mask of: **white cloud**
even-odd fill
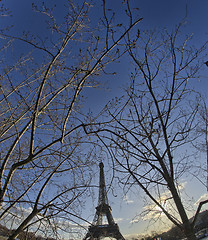
[[[126,194],[123,199],[127,204],[131,204],[135,202],[134,201],[130,199],[129,198]]]
[[[139,215],[135,217],[135,218],[130,221],[131,225],[133,223],[137,223],[141,221],[141,220],[146,221],[146,220],[155,219],[161,217],[165,215],[162,211],[158,206],[154,206],[154,208],[150,210],[149,209],[145,211]]]
[[[144,207],[143,208],[143,212],[134,218],[130,223],[136,223],[142,220],[157,219],[157,218],[165,216],[165,215],[159,206],[154,203],[150,203],[152,204],[149,204]],[[169,212],[171,213],[171,212],[173,213],[174,211],[172,203],[172,199],[173,201],[170,191],[166,191],[162,193],[161,192],[160,198],[156,199],[161,205],[161,206]],[[184,189],[187,183],[188,182],[183,182],[179,184],[178,185],[177,187],[179,191],[180,191]],[[127,199],[128,201],[128,198]]]
[[[133,223],[139,223],[137,222],[141,221],[141,217],[136,217],[130,221],[131,225]]]
[[[206,193],[201,196],[200,197],[196,202],[195,205],[197,205],[201,202],[208,199],[208,193]]]
[[[178,184],[178,190],[180,190],[180,191],[184,189],[185,189],[185,188],[187,184],[187,182],[183,182],[183,183]]]
[[[123,221],[123,218],[114,218],[115,222],[117,223]]]

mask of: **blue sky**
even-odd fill
[[[179,22],[187,15],[187,25],[184,34],[194,34],[194,45],[199,46],[207,40],[208,34],[207,24],[208,22],[208,0],[177,0],[173,1],[167,0],[132,0],[130,5],[134,8],[139,8],[138,16],[143,18],[142,22],[139,25],[140,30],[153,29],[158,28],[161,30],[165,28],[172,31]],[[125,196],[121,194],[120,190],[114,189],[114,193],[109,191],[109,198],[112,209],[113,216],[118,223],[121,231],[124,235],[136,234],[145,232],[148,225],[148,221],[136,221],[135,215],[143,211],[145,203],[143,199],[143,194],[140,190],[136,189]],[[111,98],[122,95],[122,87],[128,84],[129,76],[132,66],[128,57],[125,55],[119,64],[112,64],[107,70],[112,71],[116,71],[117,75],[102,76],[101,80],[105,82],[104,86],[97,90],[89,90],[86,92],[87,96],[88,108],[95,112],[99,112]],[[35,33],[39,33],[47,35],[47,31],[43,31],[42,19],[36,17],[37,15],[31,12],[31,7],[32,1],[28,0],[8,0],[6,1],[1,1],[12,11],[12,16],[1,22],[2,25],[9,24],[14,24],[14,27],[11,32],[18,35],[24,29],[33,31]],[[185,190],[184,194],[193,196],[195,202],[206,193],[205,188],[203,186],[196,184],[195,180],[187,183],[185,178],[183,183]],[[206,92],[208,86],[207,81],[208,70],[203,69],[203,76],[198,83],[197,81],[195,88]],[[97,198],[94,204],[90,202],[88,203],[89,208],[83,213],[87,216],[90,216],[88,220],[92,220],[95,212],[94,208],[97,203]],[[59,0],[60,1],[49,0],[57,5],[57,17],[61,19],[63,16],[62,12],[64,8],[62,4],[65,1]],[[109,8],[117,8],[119,0],[111,1],[110,2]],[[118,17],[118,21],[123,19],[123,13],[117,9]],[[106,174],[106,183],[110,183],[111,175]],[[155,229],[157,227],[152,225],[151,229]],[[109,172],[108,166],[104,168]]]
[[[178,0],[174,1],[156,0],[158,1],[150,0],[133,0],[130,5],[134,8],[139,8],[138,15],[143,18],[142,22],[139,24],[139,28],[141,31],[146,30],[151,30],[155,29],[163,31],[163,29],[167,29],[173,32],[177,24],[184,19],[187,13],[185,32],[183,33],[189,35],[193,33],[194,37],[193,41],[197,48],[207,41],[208,32],[207,27],[208,15],[207,17],[208,2],[205,0],[200,1],[192,0]],[[104,77],[108,84],[108,91],[99,90],[93,94],[89,93],[89,99],[93,99],[90,102],[96,109],[99,104],[99,109],[107,103],[109,99],[115,97],[115,92],[117,95],[122,94],[121,89],[128,84],[129,74],[132,68],[129,57],[125,56],[121,61],[121,64],[113,64],[109,67],[111,71],[116,71],[117,75],[108,77]],[[205,88],[200,86],[207,85],[206,72],[204,74],[204,79],[200,79],[202,84],[195,86],[198,88],[203,89]],[[96,101],[96,106],[94,106],[94,96],[97,93],[99,97],[98,97]],[[117,1],[111,1],[112,7],[116,7]],[[122,13],[120,17],[122,19]]]
[[[207,14],[208,4],[206,0],[202,0],[198,1],[194,0],[178,0],[174,1],[156,0],[158,1],[150,0],[131,0],[131,7],[139,9],[136,14],[140,17],[144,17],[142,21],[138,26],[141,31],[148,29],[167,29],[170,31],[174,30],[176,25],[187,15],[187,24],[185,28],[186,34],[194,33],[194,43],[199,46],[207,40],[207,22],[208,18]],[[33,1],[21,0],[17,1],[11,0],[1,1],[12,11],[12,17],[3,19],[2,23],[11,24],[15,24],[11,32],[19,33],[24,30],[28,31],[32,29],[32,33],[47,35],[47,32],[44,27],[44,19],[38,18],[38,14],[31,11],[31,6]],[[105,105],[107,101],[115,96],[116,91],[119,95],[120,90],[128,81],[129,73],[131,70],[131,65],[128,58],[125,56],[120,64],[113,64],[109,67],[109,71],[117,72],[117,76],[111,76],[103,77],[108,88],[108,91],[103,91],[103,88],[99,91],[88,92],[88,96],[91,106],[90,108],[95,108],[99,105],[98,112],[101,107]],[[120,0],[116,0],[114,1],[109,1],[111,4],[107,3],[107,7],[114,9],[116,9],[117,17],[117,21],[123,21],[124,13],[118,8]],[[55,0],[51,0],[52,5],[56,5],[57,20],[63,20],[64,0],[62,0],[57,3]],[[99,97],[96,102],[96,106],[93,106],[95,95],[98,94]]]

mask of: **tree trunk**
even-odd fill
[[[19,235],[22,230],[24,230],[24,229],[31,220],[35,217],[38,212],[37,210],[33,210],[29,216],[28,214],[28,216],[22,223],[12,234],[12,235],[9,236],[8,240],[15,240],[18,235]]]
[[[171,192],[175,203],[178,210],[178,212],[181,218],[183,225],[184,233],[187,239],[190,240],[195,240],[197,239],[195,235],[194,230],[189,220],[183,205],[177,191],[175,186],[173,182],[171,180],[169,184],[170,190]]]

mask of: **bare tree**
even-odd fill
[[[172,34],[164,31],[164,33],[149,32],[141,34],[140,41],[133,47],[129,47],[128,52],[132,59],[136,69],[131,74],[131,84],[126,90],[126,95],[121,98],[111,102],[106,107],[108,119],[111,118],[108,123],[96,127],[93,131],[106,147],[110,155],[115,162],[115,167],[122,176],[118,177],[123,184],[128,188],[138,185],[153,203],[151,211],[155,211],[155,216],[160,216],[162,212],[170,221],[180,228],[189,240],[195,240],[194,227],[195,221],[191,224],[181,192],[182,186],[181,178],[186,174],[191,173],[196,160],[193,156],[191,143],[196,140],[198,136],[195,131],[198,123],[197,116],[200,98],[199,94],[191,89],[192,82],[198,77],[199,70],[203,64],[202,53],[205,48],[206,44],[198,49],[194,48],[190,43],[191,37],[185,37],[180,33],[181,23]]]
[[[1,71],[0,82],[1,96],[0,101],[1,105],[0,112],[0,147],[1,151],[0,180],[0,215],[1,219],[16,228],[8,239],[14,239],[21,231],[32,227],[32,231],[50,228],[51,234],[59,238],[59,230],[64,228],[63,224],[57,224],[57,222],[76,221],[76,219],[82,219],[80,213],[80,198],[90,184],[91,178],[90,170],[92,165],[90,161],[92,153],[89,148],[88,139],[83,130],[83,122],[88,126],[92,122],[87,122],[82,109],[84,89],[97,86],[95,80],[98,75],[104,72],[105,67],[122,56],[127,50],[124,39],[141,19],[133,20],[129,8],[128,1],[121,5],[127,9],[127,17],[131,20],[125,25],[113,25],[114,13],[107,13],[105,0],[100,11],[97,5],[95,10],[103,14],[97,19],[91,19],[93,6],[85,0],[80,4],[75,4],[71,1],[66,1],[66,11],[64,22],[60,23],[55,18],[55,8],[49,7],[45,2],[40,6],[33,5],[33,10],[39,14],[43,14],[48,23],[47,38],[36,36],[25,31],[22,36],[1,32],[2,45],[1,52]]]

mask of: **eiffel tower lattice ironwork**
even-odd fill
[[[87,240],[100,239],[104,237],[110,237],[114,238],[118,240],[125,240],[120,231],[118,226],[114,221],[113,217],[111,213],[111,208],[108,202],[107,194],[106,190],[104,174],[104,169],[103,171],[104,166],[102,162],[99,164],[100,170],[99,193],[98,206],[96,207],[96,211],[93,222],[91,226],[89,226],[88,231],[84,239],[82,240]],[[107,224],[103,224],[103,217],[107,217]]]

